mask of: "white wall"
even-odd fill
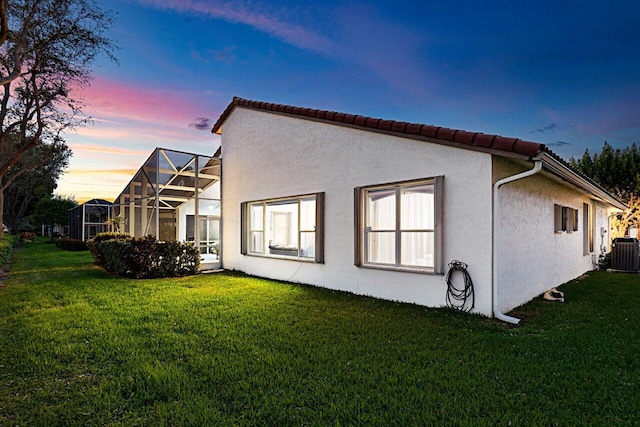
[[[500,212],[499,216],[500,242],[497,252],[499,285],[499,303],[501,311],[506,312],[526,302],[551,288],[567,282],[596,267],[592,261],[597,259],[600,249],[600,227],[607,227],[607,216],[613,209],[602,203],[594,201],[585,195],[559,182],[539,174],[532,177],[504,185],[500,189]],[[578,230],[571,233],[554,233],[554,203],[578,210]],[[595,203],[596,232],[594,236],[594,255],[583,255],[583,203]],[[526,169],[505,158],[494,157],[494,180],[520,172]]]
[[[354,267],[354,187],[444,175],[444,193],[443,258],[445,265],[455,259],[467,262],[475,287],[477,312],[491,315],[491,194],[492,164],[491,155],[334,125],[326,124],[237,107],[227,119],[222,130],[223,267],[265,277],[304,283],[361,294],[435,307],[445,305],[446,285],[442,275],[377,270]],[[325,191],[325,264],[244,255],[240,254],[240,206],[242,202]]]

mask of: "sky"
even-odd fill
[[[94,64],[92,85],[79,94],[85,101],[84,111],[94,123],[64,136],[74,155],[55,192],[84,201],[97,197],[113,201],[156,146],[211,156],[220,145],[220,137],[211,133],[212,125],[234,97],[503,135],[545,144],[566,159],[600,151],[605,140],[618,149],[640,141],[640,4],[636,1],[430,1],[334,1],[102,0],[95,0],[99,7],[114,13],[115,24],[110,35],[117,46],[117,64],[103,57]]]

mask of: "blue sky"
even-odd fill
[[[75,154],[68,172],[61,181],[57,193],[75,195],[81,201],[95,197],[114,199],[155,146],[212,155],[220,141],[209,130],[234,95],[251,99],[497,134],[545,143],[563,157],[579,156],[587,149],[598,152],[605,140],[618,148],[640,141],[640,5],[631,1],[483,1],[451,1],[335,2],[172,0],[96,0],[101,7],[115,12],[114,40],[120,47],[117,65],[102,59],[94,68],[94,85],[83,94],[87,105],[85,112],[95,118],[95,124],[66,137]]]

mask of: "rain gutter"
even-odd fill
[[[493,252],[492,260],[493,264],[492,269],[493,278],[492,283],[492,308],[494,317],[502,321],[514,324],[518,324],[522,320],[502,313],[499,307],[498,276],[498,255],[499,233],[499,223],[498,216],[500,203],[499,202],[499,188],[503,185],[515,181],[529,177],[538,173],[542,170],[542,161],[539,156],[533,159],[535,163],[533,168],[524,172],[504,178],[494,183],[493,188],[493,243],[492,248]]]

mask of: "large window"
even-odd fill
[[[252,202],[242,203],[242,254],[248,254],[279,257],[289,257],[323,262],[323,230],[324,192],[315,194]]]
[[[441,273],[441,225],[443,176],[430,179],[356,188],[356,265],[382,268],[407,269]]]

